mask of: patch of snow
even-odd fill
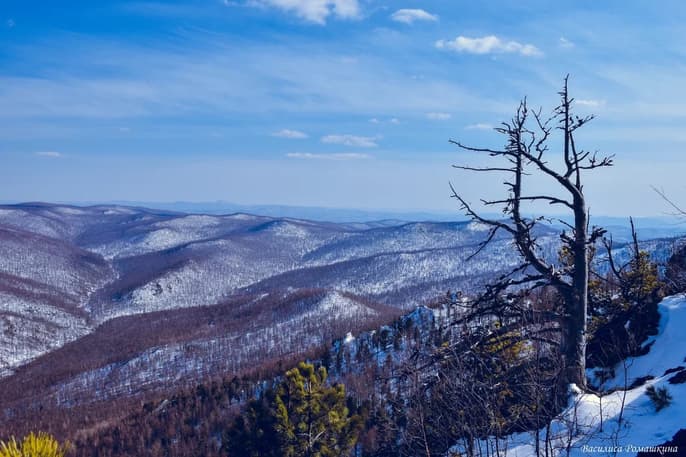
[[[169,228],[176,230],[200,230],[216,226],[221,224],[221,219],[215,216],[203,215],[188,215],[190,216],[181,217],[158,223],[156,226]]]
[[[49,351],[58,348],[87,334],[92,330],[85,318],[76,316],[62,309],[42,302],[14,296],[4,292],[0,292],[0,378],[12,374],[13,369],[24,364]]]
[[[286,221],[282,221],[274,223],[270,226],[268,230],[272,233],[279,236],[287,237],[300,238],[304,239],[308,238],[309,233],[306,229],[302,227],[297,224]]]
[[[667,441],[686,424],[686,384],[669,384],[668,380],[675,374],[664,374],[667,369],[683,366],[686,353],[686,294],[665,298],[659,305],[661,321],[658,335],[654,337],[648,354],[627,360],[627,377],[622,369],[618,369],[616,378],[607,383],[611,386],[623,386],[639,377],[650,375],[655,377],[643,385],[632,389],[615,391],[603,396],[582,392],[577,386],[570,385],[570,398],[568,406],[551,424],[553,456],[569,455],[575,457],[587,456],[593,453],[599,455],[634,455],[643,449],[656,446]],[[535,455],[535,431],[511,434],[499,440],[501,448],[510,457],[527,457]],[[657,413],[645,390],[650,386],[667,388],[673,399],[670,405]],[[540,450],[545,449],[545,428],[540,433]],[[451,450],[455,452],[464,451],[464,447],[460,443]],[[663,449],[664,455],[682,455],[677,453],[670,453]],[[492,444],[496,439],[492,437],[488,440]]]
[[[347,319],[357,317],[367,317],[379,314],[373,309],[365,306],[353,299],[343,296],[339,291],[335,291],[326,294],[312,309],[301,315],[295,317],[296,320],[305,319],[315,322],[320,319],[324,319],[328,320],[335,319]]]
[[[226,218],[228,218],[238,220],[246,220],[244,221],[255,220],[259,218],[256,216],[251,215],[243,213],[237,213],[230,215],[226,216]]]
[[[102,212],[103,215],[129,215],[136,214],[136,211],[130,208],[122,207],[117,207],[110,207]]]
[[[658,334],[651,337],[644,343],[644,347],[650,346],[649,354],[643,356],[626,359],[627,371],[627,380],[624,376],[623,361],[615,367],[616,376],[614,380],[606,382],[605,388],[616,387],[620,388],[625,385],[631,385],[638,377],[649,376],[659,377],[668,369],[683,365],[686,360],[686,314],[686,295],[681,294],[665,298],[659,305],[660,321]]]
[[[492,228],[488,225],[480,222],[472,221],[467,225],[467,229],[473,232],[482,232],[490,230]]]
[[[82,209],[69,207],[58,207],[54,209],[54,211],[60,214],[67,215],[82,215],[87,214],[87,211],[86,211]]]

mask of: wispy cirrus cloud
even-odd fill
[[[490,130],[494,128],[494,126],[490,124],[486,123],[474,123],[476,124],[471,124],[466,126],[465,129],[470,130]]]
[[[452,118],[452,116],[450,113],[440,112],[428,112],[430,113],[426,113],[426,117],[431,120],[435,120],[442,121],[448,120]]]
[[[537,47],[531,44],[523,44],[516,41],[504,41],[494,35],[489,35],[483,37],[475,38],[471,38],[463,36],[459,36],[453,40],[438,40],[434,45],[439,49],[451,50],[456,52],[483,55],[487,54],[508,53],[517,54],[528,57],[533,57],[542,56],[543,54]]]
[[[394,21],[412,25],[415,22],[420,21],[424,21],[433,22],[438,21],[438,16],[430,13],[422,9],[399,9],[391,15],[391,19]]]
[[[400,119],[394,117],[389,119],[385,120],[377,118],[372,118],[367,122],[374,124],[382,124],[387,123],[395,125],[399,125],[401,123]]]
[[[372,157],[371,155],[362,153],[312,153],[296,152],[294,153],[287,153],[285,157],[296,159],[328,160],[349,160],[368,159]]]
[[[55,151],[39,151],[34,153],[34,155],[41,157],[52,158],[60,158],[64,157],[62,153]]]
[[[571,41],[564,37],[560,37],[559,40],[559,45],[561,48],[570,49],[575,47],[575,43]]]
[[[575,99],[575,102],[577,105],[591,107],[599,107],[604,106],[606,102],[605,100],[591,99]]]
[[[378,137],[373,137],[359,136],[347,134],[334,134],[321,137],[321,142],[329,144],[339,144],[352,147],[369,148],[378,147],[377,143]]]
[[[291,113],[296,102],[300,113],[317,114],[357,113],[368,118],[379,113],[379,107],[401,119],[418,112],[440,111],[442,106],[451,105],[463,110],[476,105],[499,109],[500,102],[475,96],[457,82],[438,79],[416,79],[384,76],[394,72],[393,66],[378,58],[369,58],[364,65],[348,65],[315,47],[297,51],[279,48],[228,45],[224,47],[212,45],[204,49],[180,50],[163,47],[144,48],[105,41],[67,40],[62,41],[63,46],[73,46],[74,52],[55,60],[61,46],[49,44],[29,47],[38,68],[55,69],[53,78],[41,78],[21,75],[13,76],[0,75],[0,102],[0,119],[58,118],[111,119],[187,115],[201,113],[239,113],[243,116],[255,114],[267,106],[272,112]],[[104,75],[89,73],[88,68],[101,60],[122,70],[118,75]],[[231,62],[242,61],[240,71]],[[273,85],[276,77],[281,84]],[[264,61],[271,62],[265,69]],[[388,122],[379,116],[379,122]]]
[[[291,139],[305,139],[309,137],[307,134],[301,131],[289,129],[283,129],[278,131],[271,134],[271,136],[282,138]]]
[[[294,14],[308,22],[322,25],[326,24],[327,19],[331,16],[337,17],[343,19],[353,19],[360,16],[360,8],[358,0],[248,0],[245,4],[249,6],[268,8],[270,7],[279,9],[288,13]]]

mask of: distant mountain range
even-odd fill
[[[470,222],[407,222],[395,220],[337,223],[236,213],[227,215],[187,214],[175,211],[113,205],[77,206],[35,203],[0,206],[0,403],[9,411],[31,410],[30,406],[68,405],[192,383],[200,377],[242,371],[268,361],[300,354],[342,335],[383,324],[405,311],[444,296],[448,290],[476,291],[493,276],[517,265],[508,239],[498,238],[476,259],[466,262],[488,233],[486,227]],[[555,256],[557,233],[552,230],[540,234],[541,247]]]
[[[338,223],[237,212],[219,215],[181,213],[182,205],[155,209],[118,205],[75,206],[59,204],[29,203],[0,206],[0,400],[6,416],[37,408],[103,401],[116,397],[192,384],[202,377],[243,372],[253,366],[305,353],[347,333],[376,327],[417,306],[442,299],[448,290],[477,291],[492,278],[518,265],[519,260],[507,238],[496,237],[476,258],[468,260],[488,234],[488,227],[469,221],[403,221],[397,213],[376,221],[365,220],[361,213],[327,213],[348,221]],[[545,256],[557,258],[559,229],[543,226],[537,239]],[[651,241],[651,251],[667,256],[673,239]],[[216,213],[225,213],[230,209],[217,203]],[[652,233],[665,234],[658,225]]]
[[[113,201],[111,202],[65,202],[64,205],[87,206],[107,205],[159,210],[177,213],[217,215],[244,213],[269,217],[303,219],[315,221],[340,223],[361,222],[374,222],[388,224],[419,221],[448,222],[464,221],[469,220],[456,207],[454,211],[420,210],[410,210],[404,211],[300,206],[280,205],[246,205],[223,201],[205,202],[185,202]],[[686,234],[686,219],[665,215],[652,217],[638,217],[634,219],[640,239],[652,239]],[[630,240],[629,216],[592,216],[592,224],[605,227],[619,240]],[[555,227],[563,227],[559,223],[555,224],[555,220],[559,219],[569,222],[569,217],[550,215]],[[499,218],[501,214],[485,214],[486,217]]]
[[[59,202],[58,204],[84,207],[106,205],[153,209],[165,211],[192,214],[223,215],[237,213],[245,213],[262,216],[282,218],[291,218],[327,222],[369,222],[391,220],[408,222],[413,221],[430,221],[443,222],[468,220],[458,211],[436,211],[412,210],[404,211],[304,206],[280,205],[254,205],[238,204],[224,201],[202,202],[190,202],[114,201],[101,202],[88,201],[78,202]],[[10,201],[0,201],[0,204],[26,204],[20,202]]]

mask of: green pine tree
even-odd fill
[[[331,386],[327,385],[327,370],[323,367],[316,370],[312,364],[300,363],[297,367],[287,372],[284,379],[276,390],[268,390],[261,398],[250,401],[242,415],[237,418],[225,435],[224,448],[230,457],[343,457],[349,455],[356,442],[363,425],[362,419],[357,415],[351,414],[346,404],[345,388],[341,383]]]
[[[623,274],[623,294],[626,300],[632,303],[641,304],[646,302],[656,295],[661,290],[661,284],[658,275],[658,269],[656,264],[651,260],[648,252],[641,250],[633,256],[630,262],[628,271]]]
[[[362,424],[360,417],[351,414],[346,405],[345,387],[341,384],[326,386],[327,372],[323,366],[316,370],[312,364],[300,363],[297,367],[287,372],[284,380],[277,391],[275,403],[276,430],[280,439],[283,457],[330,457],[347,455],[355,444]]]

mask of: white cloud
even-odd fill
[[[575,44],[569,40],[564,37],[560,37],[559,40],[559,47],[569,49],[575,47]]]
[[[493,125],[486,123],[478,123],[474,124],[468,125],[464,129],[471,130],[490,130],[494,128]]]
[[[400,119],[394,117],[386,120],[381,120],[377,118],[373,118],[369,119],[369,123],[376,124],[383,124],[387,123],[391,124],[398,125],[401,123]]]
[[[307,153],[298,152],[294,153],[287,153],[286,156],[290,158],[299,159],[309,159],[332,160],[344,160],[367,159],[372,157],[368,154],[358,153],[331,153],[327,154]]]
[[[272,133],[272,136],[283,138],[292,139],[303,139],[308,138],[308,135],[305,133],[297,130],[285,129],[280,130],[280,131]]]
[[[606,102],[604,101],[606,100],[586,99],[575,99],[575,102],[577,105],[591,107],[597,107],[604,106]]]
[[[430,112],[426,114],[426,117],[431,120],[448,120],[452,118],[452,116],[450,113],[438,112]]]
[[[325,24],[328,17],[332,15],[344,19],[350,19],[359,17],[360,11],[358,0],[248,0],[248,5],[266,7],[274,7],[296,15],[309,22],[320,24]]]
[[[370,137],[358,136],[346,134],[342,135],[338,134],[328,135],[321,138],[322,143],[335,144],[339,144],[354,147],[368,148],[372,147],[376,147],[379,145],[376,143],[377,137]]]
[[[435,43],[436,48],[482,55],[496,53],[513,53],[528,57],[541,56],[542,52],[535,46],[531,44],[523,44],[516,41],[504,41],[494,35],[490,35],[479,38],[471,38],[460,36],[453,40],[440,40]]]
[[[36,156],[51,158],[62,158],[63,156],[60,152],[54,151],[40,151],[35,153]]]
[[[400,9],[391,15],[391,19],[397,22],[403,22],[401,23],[411,24],[417,21],[438,21],[438,15],[431,14],[424,10],[420,9]]]
[[[319,45],[296,50],[286,47],[272,48],[232,45],[228,51],[212,47],[207,51],[182,52],[178,54],[165,49],[141,49],[116,43],[66,40],[74,46],[75,52],[62,55],[59,49],[68,46],[61,42],[30,49],[40,62],[51,62],[55,55],[61,55],[63,70],[51,78],[19,77],[0,77],[3,101],[0,105],[0,120],[29,123],[29,118],[46,118],[77,117],[91,121],[95,119],[112,119],[114,127],[129,126],[136,132],[132,119],[142,116],[165,116],[178,114],[180,108],[187,113],[203,113],[213,116],[225,113],[259,117],[266,109],[287,118],[296,102],[299,112],[306,116],[352,113],[366,119],[375,117],[385,125],[390,117],[398,117],[401,121],[414,115],[451,108],[462,111],[476,106],[508,112],[512,104],[503,102],[493,94],[483,99],[453,80],[413,79],[396,74],[398,70],[391,61],[374,58],[362,65],[344,65]],[[82,66],[103,56],[123,71],[116,77],[86,74]],[[263,133],[268,135],[283,128],[299,128],[299,125],[284,123]],[[333,129],[327,133],[355,133]],[[366,133],[360,130],[359,134],[372,136],[376,132]],[[142,60],[150,64],[145,66],[136,65]],[[236,67],[235,62],[241,62],[241,68]]]

